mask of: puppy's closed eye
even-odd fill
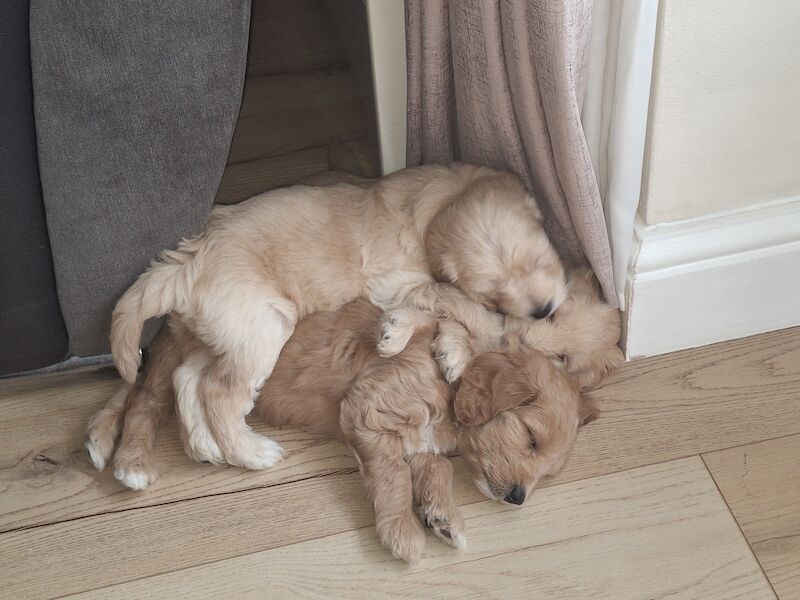
[[[536,451],[538,448],[538,444],[535,436],[536,435],[531,432],[529,436],[529,443],[531,450]]]

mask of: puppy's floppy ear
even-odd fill
[[[596,420],[601,414],[595,400],[592,396],[581,393],[579,409],[579,427],[582,427]]]
[[[472,427],[485,424],[501,412],[515,408],[532,400],[530,388],[516,383],[514,375],[515,369],[503,353],[490,352],[479,356],[470,365],[462,376],[454,402],[454,410],[457,421],[463,426]]]
[[[457,421],[464,426],[475,426],[487,421],[486,409],[492,395],[492,385],[505,363],[501,354],[497,353],[485,353],[475,358],[462,375],[454,401],[454,411]]]

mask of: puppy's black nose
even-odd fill
[[[521,505],[524,503],[526,496],[525,488],[515,485],[504,499],[506,502],[517,505]]]
[[[551,314],[552,310],[552,302],[548,302],[546,305],[539,307],[530,314],[531,317],[535,319],[543,319],[547,317]]]

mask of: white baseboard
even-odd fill
[[[692,220],[653,226],[637,223],[634,243],[635,247],[626,290],[626,355],[628,359],[662,354],[793,326],[800,325],[800,196]]]

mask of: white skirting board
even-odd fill
[[[692,220],[653,226],[637,223],[634,244],[635,248],[628,276],[625,348],[627,359],[657,355],[789,327],[800,325],[800,196]]]

